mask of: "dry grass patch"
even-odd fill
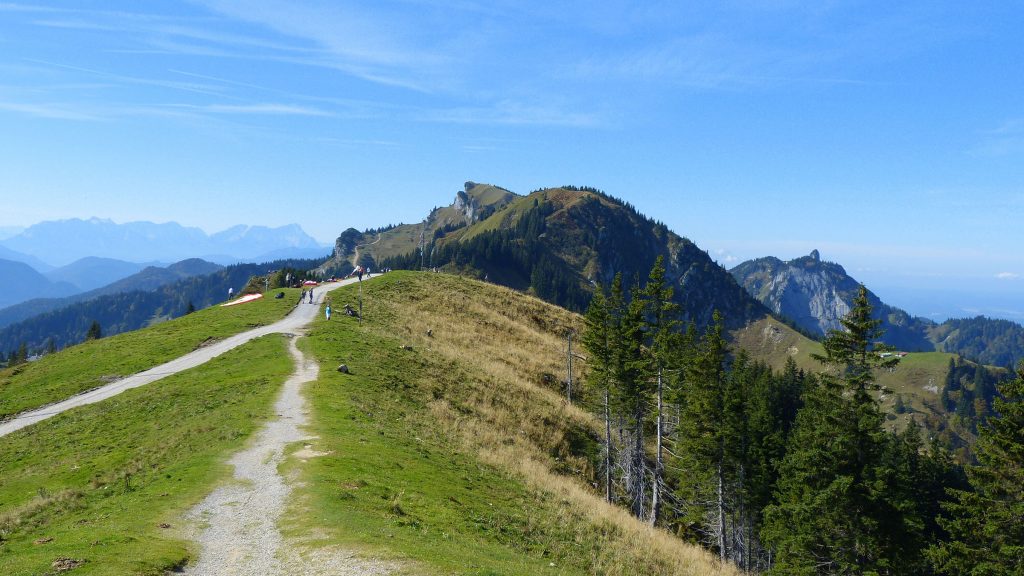
[[[483,537],[532,557],[551,558],[555,573],[696,575],[737,573],[732,567],[720,565],[709,553],[638,521],[623,510],[603,502],[594,485],[603,426],[592,414],[564,399],[566,328],[582,331],[581,317],[528,296],[481,282],[443,274],[394,273],[364,287],[366,318],[362,324],[332,325],[329,333],[313,333],[323,361],[343,360],[353,366],[355,377],[330,376],[316,392],[321,406],[331,402],[334,412],[321,414],[320,419],[354,422],[351,426],[336,425],[359,437],[330,447],[342,456],[335,465],[330,455],[315,462],[320,480],[334,482],[331,500],[305,500],[304,505],[323,504],[349,507],[391,518],[379,528],[367,529],[372,520],[350,528],[369,543],[384,534],[384,550],[418,550],[418,543],[438,531],[440,539],[428,552],[407,552],[417,560],[424,554],[446,555],[439,563],[451,561],[445,542],[456,537],[469,549],[473,538]],[[518,502],[508,509],[477,501],[495,490],[512,490],[502,498]],[[472,574],[533,573],[482,568],[453,571]],[[468,518],[477,535],[450,535]],[[346,452],[375,462],[341,461]],[[326,392],[328,388],[353,396],[348,402]],[[414,530],[406,544],[400,530]],[[333,435],[324,428],[315,429],[327,439]],[[467,456],[478,464],[459,463]]]

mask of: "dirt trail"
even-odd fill
[[[194,575],[338,575],[343,576],[390,574],[397,566],[385,562],[355,558],[352,553],[335,549],[308,549],[284,539],[276,527],[283,512],[291,489],[277,470],[284,458],[284,451],[289,444],[311,439],[300,430],[307,423],[305,403],[301,393],[302,384],[316,379],[318,371],[317,363],[307,360],[297,348],[294,337],[290,344],[291,354],[296,362],[296,371],[286,382],[275,407],[278,418],[268,423],[257,435],[252,446],[234,455],[229,462],[235,466],[234,482],[215,490],[187,516],[199,525],[193,537],[201,547],[198,562],[186,569],[184,573]],[[320,455],[307,449],[304,454],[310,458]]]
[[[355,277],[338,282],[323,284],[314,289],[314,304],[301,303],[283,319],[273,324],[253,329],[230,337],[150,369],[75,396],[54,404],[20,414],[0,423],[0,437],[75,407],[98,402],[119,394],[126,390],[148,384],[184,370],[192,368],[258,337],[273,333],[286,333],[299,331],[309,324],[317,314],[325,294],[341,286],[356,282]]]

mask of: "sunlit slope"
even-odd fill
[[[404,255],[417,251],[423,242],[429,243],[436,235],[442,235],[452,230],[486,218],[519,196],[495,185],[466,182],[463,191],[457,192],[454,202],[450,205],[433,209],[421,222],[399,225],[376,232],[363,232],[353,229],[345,230],[338,239],[331,259],[324,264],[324,270],[348,273],[358,256],[360,262],[371,266],[387,258]]]
[[[272,404],[285,378],[294,370],[285,335],[270,335],[249,343],[197,367],[143,387],[133,389],[99,403],[77,408],[0,438],[0,574],[11,576],[53,574],[55,561],[66,558],[64,566],[79,565],[73,574],[109,575],[164,574],[184,564],[196,551],[188,541],[182,516],[232,472],[226,462],[272,414]]]
[[[534,298],[493,285],[446,274],[395,272],[363,285],[364,322],[345,316],[316,322],[306,345],[321,362],[321,380],[306,389],[312,402],[311,451],[323,454],[291,468],[300,480],[299,497],[289,515],[288,533],[320,543],[336,543],[403,560],[418,574],[733,574],[732,568],[721,568],[709,554],[638,522],[619,509],[604,504],[594,487],[594,462],[600,458],[600,425],[589,413],[565,401],[565,329],[581,329],[580,317]],[[348,287],[334,293],[335,307],[357,302],[358,288]],[[344,362],[352,373],[344,375],[335,369]]]
[[[185,354],[210,343],[255,327],[266,325],[280,320],[294,307],[299,295],[297,289],[275,289],[272,293],[285,292],[285,297],[277,299],[270,296],[242,305],[226,307],[215,306],[140,330],[85,342],[45,356],[39,360],[0,371],[0,421],[20,412],[49,404],[147,369]]]
[[[973,443],[974,435],[962,426],[952,426],[952,415],[942,405],[940,398],[949,370],[950,361],[954,359],[971,366],[976,365],[953,354],[939,352],[911,352],[902,357],[898,365],[892,370],[880,370],[875,375],[876,381],[885,388],[880,397],[882,407],[892,425],[901,427],[911,418],[924,427],[932,434],[952,441],[955,446]],[[767,316],[732,333],[734,343],[749,352],[753,358],[762,361],[780,371],[790,356],[794,359],[798,367],[811,374],[827,371],[823,364],[813,358],[813,354],[823,355],[823,348],[819,342],[809,339],[785,324]]]

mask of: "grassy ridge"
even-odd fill
[[[257,301],[229,307],[214,306],[182,317],[172,322],[165,322],[137,331],[86,342],[43,357],[39,360],[0,371],[0,420],[30,409],[37,408],[150,368],[194,350],[205,342],[224,338],[251,328],[269,324],[281,319],[292,309],[298,298],[299,289],[285,289],[285,298],[278,299],[268,296]]]
[[[590,486],[598,453],[599,424],[587,413],[561,399],[565,326],[579,327],[580,317],[521,294],[459,277],[422,273],[391,273],[363,287],[365,319],[361,326],[350,318],[317,322],[304,345],[322,362],[320,380],[306,388],[312,407],[314,449],[327,454],[292,467],[301,479],[287,532],[323,544],[339,544],[409,561],[419,573],[444,574],[730,574],[704,552],[640,524],[620,510],[604,504]],[[334,293],[336,303],[356,300],[351,286]],[[344,376],[333,369],[343,361],[353,373]]]
[[[0,575],[45,574],[57,557],[85,561],[75,574],[163,574],[165,570],[183,563],[189,556],[188,544],[183,540],[181,515],[207,494],[228,471],[224,462],[271,414],[271,405],[285,378],[294,370],[283,335],[271,335],[254,341],[193,369],[96,404],[75,409],[0,439]]]

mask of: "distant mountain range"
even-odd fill
[[[67,282],[54,282],[25,263],[0,258],[0,304],[0,309],[32,298],[57,298],[67,296],[80,291],[77,286]]]
[[[816,249],[810,255],[786,261],[771,256],[744,262],[729,271],[737,282],[774,313],[795,323],[801,329],[820,338],[829,330],[841,329],[840,320],[849,310],[860,284],[838,264],[821,260]],[[886,304],[869,290],[868,297],[885,331],[884,341],[906,351],[938,351],[958,354],[985,364],[1008,367],[1024,359],[1024,327],[1014,322],[983,317],[952,319],[939,323],[925,318],[912,316],[900,309]]]
[[[244,260],[261,261],[283,257],[314,257],[326,255],[329,251],[295,224],[275,228],[241,225],[210,235],[198,228],[183,226],[177,223],[132,222],[119,224],[107,219],[90,218],[40,222],[0,242],[0,258],[24,262],[43,272],[54,266],[63,266],[87,257],[111,258],[131,262],[172,262],[198,257],[220,263],[231,263]],[[39,266],[40,261],[49,266]]]
[[[149,267],[130,277],[91,292],[60,300],[34,300],[0,311],[0,352],[11,353],[24,343],[29,353],[44,352],[50,343],[59,348],[82,342],[92,321],[100,322],[104,336],[136,329],[186,313],[189,304],[200,309],[224,300],[229,287],[239,290],[246,285],[253,276],[266,273],[268,269],[294,268],[306,270],[315,267],[321,260],[288,260],[255,264],[238,264],[225,267],[192,258],[164,268]]]
[[[128,276],[117,279],[98,288],[61,297],[48,297],[38,294],[34,298],[0,309],[0,328],[46,313],[103,296],[135,291],[153,291],[164,285],[195,276],[207,275],[222,269],[223,266],[198,259],[189,259],[165,267],[148,266]],[[107,261],[103,259],[85,259],[69,266],[73,272],[87,269],[90,262],[102,267],[109,266],[113,269],[125,270],[124,263],[119,261]]]

